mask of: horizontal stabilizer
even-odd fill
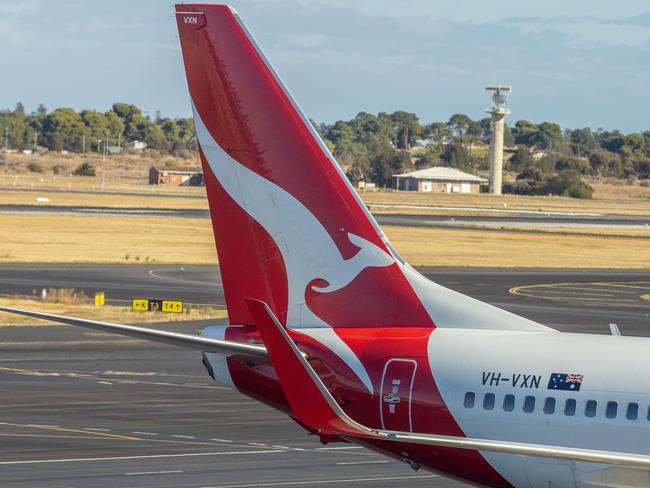
[[[267,305],[262,302],[248,299],[247,302],[268,351],[268,355],[278,375],[279,380],[293,412],[299,421],[324,434],[415,444],[512,454],[517,455],[560,459],[583,462],[626,466],[650,470],[650,456],[616,452],[516,442],[439,435],[379,430],[367,427],[350,418],[342,409],[330,393]]]
[[[79,326],[146,340],[165,343],[170,345],[197,350],[205,352],[228,353],[259,357],[267,357],[267,352],[264,347],[255,345],[202,337],[193,335],[167,331],[138,326],[117,324],[59,315],[0,306],[1,311],[71,325]]]

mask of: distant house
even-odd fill
[[[169,170],[159,169],[155,167],[151,167],[149,171],[149,184],[154,185],[160,185],[162,184],[176,186],[203,186],[204,184],[203,175],[200,169],[189,169]]]
[[[445,167],[434,167],[403,174],[393,175],[396,190],[410,191],[450,193],[479,193],[481,184],[487,184],[488,180],[453,168]]]
[[[132,152],[140,152],[144,151],[147,147],[147,144],[142,141],[137,140],[129,142],[128,141],[127,148],[128,150]]]

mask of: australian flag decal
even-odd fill
[[[579,391],[583,380],[583,375],[574,374],[552,373],[550,377],[547,389],[554,390],[575,391]]]

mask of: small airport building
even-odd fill
[[[203,186],[204,184],[202,171],[198,169],[189,169],[171,170],[159,169],[155,167],[151,167],[149,171],[149,185],[156,185],[189,186]]]
[[[450,193],[479,193],[481,185],[487,184],[488,180],[472,174],[466,173],[454,168],[444,167],[433,167],[408,173],[393,175],[395,190],[408,191]]]

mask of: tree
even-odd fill
[[[459,139],[446,145],[441,155],[441,158],[447,165],[455,168],[464,169],[469,168],[471,159],[469,152]]]
[[[15,117],[20,118],[25,118],[26,113],[25,110],[24,106],[21,102],[17,102],[13,113]]]
[[[585,156],[590,152],[596,149],[598,144],[590,128],[587,127],[582,129],[576,129],[569,132],[569,139],[572,151],[576,154]]]
[[[160,127],[160,126],[151,123],[147,123],[144,128],[143,138],[149,148],[165,152],[169,150],[169,145],[164,133]]]
[[[371,181],[380,186],[388,186],[392,181],[392,175],[401,173],[410,166],[410,157],[408,152],[395,149],[388,141],[377,141],[371,145],[369,152],[369,165]]]
[[[568,155],[560,155],[555,165],[555,169],[559,171],[570,170],[585,175],[591,173],[591,166],[588,159],[583,157]]]
[[[589,154],[588,157],[592,171],[599,177],[608,176],[623,177],[623,166],[621,157],[618,154],[612,153],[603,149],[597,149]]]
[[[650,157],[640,156],[634,162],[634,168],[639,178],[646,179],[650,178]]]
[[[432,139],[433,142],[439,147],[444,143],[449,141],[453,134],[451,128],[447,123],[439,122],[435,122],[430,124],[425,127],[425,134]]]
[[[40,103],[37,108],[36,113],[37,115],[41,117],[45,117],[47,114],[47,109],[43,103]]]
[[[81,117],[77,112],[70,108],[59,108],[48,115],[43,122],[43,129],[45,133],[44,141],[46,146],[50,149],[56,151],[60,151],[64,149],[76,152],[81,152],[82,146],[83,135],[86,131],[86,128]]]
[[[508,165],[515,170],[521,170],[529,167],[533,165],[535,161],[534,162],[533,156],[529,148],[525,145],[521,145],[517,147],[514,153],[508,161]]]
[[[141,140],[145,140],[145,130],[147,126],[151,125],[151,122],[146,119],[139,108],[132,104],[120,103],[115,103],[112,108],[113,112],[123,121],[124,127],[124,136],[128,141]]]
[[[472,119],[464,114],[453,114],[450,118],[448,123],[456,133],[457,136],[460,140],[461,144],[464,143],[464,137],[468,129],[472,123]]]
[[[548,193],[563,196],[568,196],[573,198],[590,199],[592,198],[593,188],[581,180],[578,173],[571,171],[564,171],[556,175],[549,178],[543,190]]]
[[[436,166],[440,163],[440,154],[434,147],[430,147],[418,154],[415,164],[417,169],[421,169],[428,168]]]
[[[111,110],[104,113],[105,123],[106,128],[111,138],[118,139],[115,141],[115,145],[122,145],[124,141],[124,127],[125,129],[124,121],[113,111]]]
[[[79,176],[92,177],[96,176],[96,172],[94,167],[89,163],[85,162],[80,165],[74,170],[73,174]]]
[[[526,120],[517,121],[513,130],[512,131],[514,138],[514,144],[530,146],[535,145],[538,128],[537,125],[530,122]]]
[[[625,136],[616,130],[617,131],[603,131],[598,135],[598,139],[601,147],[612,153],[620,153],[622,149],[626,142]]]
[[[354,132],[351,125],[347,122],[343,121],[337,121],[330,129],[325,136],[336,145],[346,143],[350,143],[354,142],[355,136]]]
[[[87,110],[83,110],[80,115],[86,130],[82,131],[85,133],[87,142],[86,147],[97,151],[100,142],[97,141],[102,141],[108,136],[109,132],[107,120],[104,114],[95,111]]]
[[[554,147],[562,138],[562,134],[560,126],[557,123],[543,122],[538,126],[537,134],[535,138],[535,145],[536,145],[543,149],[548,149]]]
[[[422,133],[422,127],[419,122],[416,114],[403,111],[395,111],[390,116],[390,120],[394,123],[396,132],[395,143],[395,147],[402,149],[408,149],[413,145],[415,141]]]

